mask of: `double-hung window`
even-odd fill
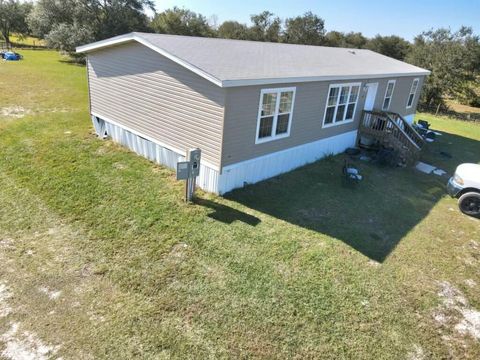
[[[256,144],[290,136],[290,131],[296,88],[292,87],[290,88],[268,89],[263,89],[261,92],[259,109],[258,114],[257,129]]]
[[[409,95],[407,102],[407,108],[411,108],[413,104],[414,99],[416,94],[419,82],[419,79],[417,78],[413,80],[413,81]]]
[[[354,83],[350,84],[330,84],[323,125],[325,127],[351,122],[353,121],[360,90],[360,83]]]
[[[395,85],[395,80],[389,80],[387,84],[387,86],[383,103],[382,108],[382,110],[387,110],[390,108],[391,100],[392,98]]]

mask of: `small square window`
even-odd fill
[[[272,116],[270,117],[265,117],[260,119],[260,126],[259,133],[258,137],[261,138],[270,137],[272,133],[273,121],[274,117]]]
[[[346,119],[349,120],[353,119],[354,111],[356,103],[352,103],[348,105],[347,110]]]
[[[278,116],[276,132],[277,135],[287,133],[288,129],[289,120],[290,114],[283,114]]]
[[[276,102],[276,98],[277,94],[275,93],[267,93],[263,95],[263,99],[262,116],[265,116],[274,114],[275,110]]]
[[[281,97],[280,104],[279,113],[286,113],[291,111],[293,96],[293,92],[291,91],[289,92],[283,92],[281,93]]]
[[[339,122],[344,120],[345,105],[339,105],[337,109],[336,117],[335,122]]]
[[[338,87],[334,87],[330,89],[328,101],[328,106],[332,106],[337,104],[337,101],[339,92],[339,88]]]
[[[355,103],[357,101],[358,97],[359,90],[359,86],[352,86],[351,92],[350,94],[349,103]]]
[[[384,101],[383,105],[383,109],[386,110],[389,108],[390,104],[390,98],[385,98]]]
[[[325,124],[329,124],[333,123],[333,120],[335,111],[335,107],[328,107],[326,111],[325,122]]]
[[[339,102],[339,104],[345,104],[347,102],[347,98],[349,93],[350,88],[348,87],[342,87]]]

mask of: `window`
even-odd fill
[[[390,106],[393,93],[395,84],[395,80],[389,80],[387,84],[387,86],[385,96],[382,107],[382,110],[388,110]]]
[[[330,86],[327,101],[323,125],[325,127],[336,125],[353,121],[355,110],[359,95],[360,83],[355,83],[353,84],[335,84]]]
[[[296,88],[273,89],[263,89],[261,93],[259,111],[258,115],[256,143],[260,143],[289,136]]]
[[[413,81],[410,92],[407,102],[407,108],[411,108],[415,97],[419,82],[419,79],[417,78],[413,80]]]

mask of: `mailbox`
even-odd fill
[[[200,170],[201,150],[199,149],[194,149],[189,151],[190,169],[190,175],[191,177],[195,177],[199,176]]]

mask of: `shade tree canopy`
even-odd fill
[[[18,0],[0,0],[0,35],[9,46],[10,42],[10,37],[12,33],[23,35],[27,34],[29,30],[27,22],[27,18],[33,7],[32,3],[28,2],[21,2]]]

